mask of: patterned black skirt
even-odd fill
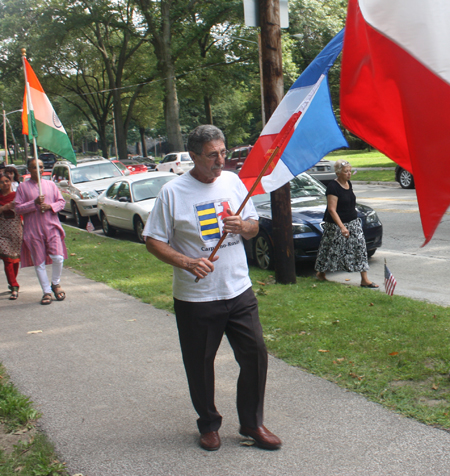
[[[321,240],[315,265],[315,270],[319,272],[332,272],[336,271],[359,272],[368,271],[369,268],[366,244],[364,235],[361,224],[360,219],[356,219],[344,224],[351,235],[347,238],[343,236],[339,227],[334,223],[329,223],[325,222],[323,226],[324,232]]]

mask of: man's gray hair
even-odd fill
[[[198,155],[201,155],[203,151],[203,145],[214,140],[222,140],[225,144],[225,138],[223,133],[220,129],[213,125],[201,125],[197,127],[189,134],[187,144],[187,150],[193,152]]]

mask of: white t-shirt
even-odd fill
[[[227,207],[235,213],[247,195],[247,190],[237,175],[231,172],[223,172],[214,182],[206,184],[197,180],[188,172],[166,184],[159,193],[154,207],[144,229],[143,235],[169,244],[175,250],[191,258],[209,257],[222,234],[222,218],[227,216]],[[214,262],[215,271],[196,283],[194,274],[174,266],[173,294],[176,299],[184,301],[201,302],[231,299],[239,295],[251,286],[242,235],[228,234],[217,253],[219,259]],[[251,200],[249,200],[240,215],[243,220],[251,219],[258,220],[258,216]]]

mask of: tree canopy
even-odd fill
[[[136,142],[136,135],[165,136],[168,150],[184,150],[185,134],[201,123],[213,123],[225,131],[229,147],[255,141],[261,131],[261,101],[258,47],[258,29],[244,26],[242,0],[159,0],[126,0],[119,2],[102,0],[0,0],[0,91],[5,108],[10,111],[21,108],[23,93],[23,76],[19,49],[25,47],[31,64],[67,130],[77,142],[81,136],[98,137],[103,155],[107,156],[112,142],[112,128],[115,123],[119,157],[127,155],[127,137]],[[344,25],[347,0],[289,0],[290,28],[283,31],[283,63],[285,87],[289,87],[323,47]],[[330,71],[330,84],[334,102],[338,112],[339,67]],[[18,114],[10,119],[16,134],[20,137],[20,118]]]

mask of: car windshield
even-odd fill
[[[170,175],[166,176],[149,178],[132,183],[132,192],[135,202],[156,198],[163,185],[176,177],[175,175],[171,176]]]
[[[105,163],[95,164],[90,165],[71,169],[72,181],[73,184],[100,180],[115,177],[121,177],[121,173],[115,165],[109,162]]]
[[[143,158],[145,157],[141,158],[133,159],[139,163],[143,164],[150,163],[155,163],[155,161],[153,159],[149,158]]]
[[[291,200],[299,198],[310,197],[312,196],[323,197],[325,196],[326,188],[318,181],[306,173],[302,173],[290,181]],[[256,195],[251,198],[255,205],[262,203],[270,201],[270,194],[262,194],[260,195]]]
[[[309,175],[303,173],[292,179],[290,183],[291,199],[305,197],[315,196],[324,197],[326,189],[321,183]]]
[[[113,162],[115,166],[120,170],[122,171],[128,169],[119,161],[115,162]]]

